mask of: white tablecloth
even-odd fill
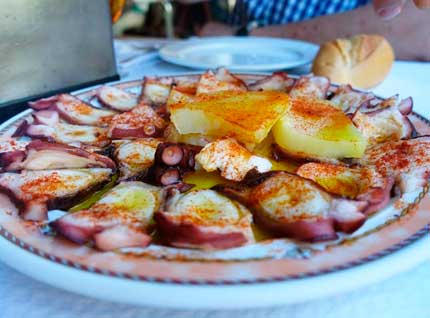
[[[426,318],[430,316],[430,263],[428,262],[381,283],[341,295],[320,300],[277,308],[231,311],[202,311],[194,312],[144,308],[105,302],[65,292],[30,279],[0,263],[0,318],[16,318],[20,317],[33,318],[118,318],[141,317],[155,318],[162,317],[170,318],[227,317],[286,317],[290,318],[301,317],[337,318],[408,317]],[[400,93],[402,97],[413,96],[416,111],[429,118],[430,112],[428,105],[430,93],[430,63],[396,62],[388,78],[374,91],[383,96],[387,96]],[[121,67],[120,72],[124,75],[123,79],[135,79],[147,75],[161,75],[182,73],[190,70],[160,62],[153,54]],[[121,60],[129,53],[126,48],[120,47],[117,59]]]

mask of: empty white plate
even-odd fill
[[[203,69],[214,68],[224,66],[233,71],[272,71],[291,68],[307,64],[311,62],[315,56],[319,48],[317,45],[307,42],[289,39],[258,37],[231,37],[224,37],[194,38],[186,41],[169,44],[163,47],[159,52],[162,59],[168,62],[179,65],[196,69]]]

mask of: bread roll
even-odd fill
[[[383,37],[379,35],[372,35],[362,34],[346,39],[338,39],[327,42],[322,45],[313,63],[312,70],[314,74],[329,77],[334,83],[345,84],[350,84],[354,87],[365,89],[373,87],[380,83],[388,74],[394,60],[394,53],[392,48],[388,41]]]

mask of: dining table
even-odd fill
[[[376,283],[340,294],[305,302],[269,308],[224,310],[177,310],[162,308],[143,307],[113,303],[75,294],[55,288],[32,279],[0,263],[0,318],[16,318],[20,317],[41,318],[120,318],[143,317],[154,318],[205,317],[209,318],[222,317],[286,317],[290,318],[303,317],[333,318],[386,317],[430,317],[430,257],[428,260],[406,271]],[[122,81],[140,79],[144,76],[158,76],[182,74],[196,71],[180,66],[169,64],[159,58],[158,49],[172,40],[137,38],[122,38],[114,40],[117,66]],[[402,98],[412,96],[414,101],[414,110],[426,118],[430,118],[430,62],[395,61],[387,78],[373,90],[378,95],[388,97],[399,93]],[[309,65],[286,71],[295,74],[303,74],[309,71]],[[421,240],[427,241],[430,252],[430,235]],[[322,290],[331,286],[321,286]],[[384,271],[384,267],[378,270]]]

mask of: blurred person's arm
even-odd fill
[[[411,1],[408,1],[403,10],[402,14],[390,20],[383,20],[375,14],[371,4],[360,8],[339,14],[318,17],[310,20],[282,25],[275,25],[259,28],[252,31],[250,35],[281,37],[285,37],[299,39],[317,43],[322,43],[335,38],[348,37],[361,33],[373,33],[380,34],[387,38],[394,48],[397,59],[418,60],[425,60],[430,61],[430,10],[417,10]],[[233,33],[232,29],[226,26],[214,25],[207,25],[202,31],[202,35],[209,35]]]
[[[375,33],[384,36],[393,45],[397,59],[420,60],[430,60],[430,11],[417,10],[412,3],[408,3],[405,7],[403,13],[391,20],[381,20],[374,12],[370,5],[340,14],[329,16],[322,16],[311,20],[285,25],[269,26],[253,30],[250,35],[259,35],[294,38],[301,39],[317,43],[322,43],[335,38],[344,37],[349,37],[361,33]]]

